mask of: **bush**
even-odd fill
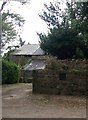
[[[83,52],[80,48],[76,48],[76,57],[82,59],[84,59],[84,55]]]
[[[11,61],[2,60],[2,84],[10,84],[17,83],[19,80],[20,74],[20,70],[19,65],[18,67],[15,63],[9,62]]]
[[[47,62],[47,69],[50,69],[60,71],[67,71],[68,69],[68,65],[66,65],[66,61],[59,60],[55,57],[49,56],[46,62]]]
[[[56,57],[49,56],[46,61],[47,63],[47,69],[59,70],[60,68],[60,64],[59,66],[58,61]]]

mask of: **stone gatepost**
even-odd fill
[[[37,80],[38,78],[38,71],[37,70],[33,70],[32,75],[33,76],[32,87],[33,88],[32,91],[34,93],[36,93],[38,86],[37,88],[38,84]]]

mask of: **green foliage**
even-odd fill
[[[18,34],[20,29],[24,23],[24,19],[18,14],[14,13],[12,13],[8,10],[7,12],[3,12],[2,15],[2,44],[1,42],[2,48],[6,45],[6,43],[10,44],[9,43],[15,40]]]
[[[19,40],[20,44],[19,42],[20,46],[23,46],[25,44],[25,40],[24,42],[20,36],[19,35]]]
[[[79,48],[77,48],[76,51],[76,57],[81,59],[85,58],[84,57],[83,51]]]
[[[58,26],[59,25],[59,21],[60,17],[62,14],[61,13],[60,2],[56,2],[54,5],[51,1],[50,4],[51,5],[44,4],[45,10],[43,10],[43,13],[39,15],[41,18],[42,19],[47,23],[48,27],[54,26]]]
[[[67,1],[67,6],[63,12],[60,8],[60,3],[56,2],[58,3],[52,4],[54,3],[50,3],[50,6],[49,6],[45,4],[44,5],[46,9],[44,11],[43,9],[43,14],[39,16],[47,23],[48,27],[49,25],[49,30],[48,35],[42,34],[43,33],[38,34],[40,38],[40,44],[42,49],[46,51],[45,52],[53,55],[56,56],[61,59],[71,58],[72,59],[75,55],[77,59],[78,58],[88,58],[88,2],[82,3],[73,3],[75,2],[68,3]]]
[[[64,62],[60,61],[55,57],[49,56],[46,61],[47,63],[46,69],[49,69],[58,71],[62,72],[60,71],[67,71],[68,69],[68,65]]]
[[[19,82],[20,70],[19,66],[18,66],[14,63],[4,60],[2,60],[2,84],[11,84]]]
[[[49,33],[48,34],[48,35],[39,34],[40,40],[41,40],[40,43],[42,49],[45,50],[46,53],[49,53],[55,56],[56,56],[61,59],[71,58],[72,59],[74,55],[78,58],[84,58],[84,53],[86,48],[87,49],[84,43],[84,41],[83,43],[80,39],[80,37],[76,31],[74,31],[70,28],[65,29],[61,28],[55,28],[51,29]],[[81,49],[79,50],[79,52],[77,48]]]
[[[56,70],[60,70],[61,69],[60,65],[59,65],[56,57],[49,56],[46,61],[47,65],[46,68],[49,69]]]
[[[10,61],[12,59],[10,57],[12,56],[10,56],[13,51],[14,53],[14,50],[10,50],[6,53],[4,53],[4,56],[2,58],[5,60]]]

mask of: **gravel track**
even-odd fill
[[[5,118],[86,118],[86,98],[82,96],[83,97],[75,96],[65,96],[55,95],[37,94],[32,94],[32,84],[15,84],[13,85],[3,85],[2,90],[2,117]]]

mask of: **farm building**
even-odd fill
[[[21,72],[21,81],[26,82],[32,82],[33,88],[33,93],[57,94],[68,95],[86,95],[86,91],[88,91],[86,85],[87,87],[87,83],[88,73],[87,75],[88,69],[88,60],[60,60],[54,59],[54,57],[53,56],[51,60],[50,57],[51,56],[45,56],[44,52],[40,47],[39,45],[33,44],[34,45],[27,44],[29,45],[25,45],[21,48],[15,51],[12,55],[12,60],[16,62],[17,64],[21,64],[22,65]]]
[[[21,76],[21,81],[19,82],[33,82],[31,81],[32,79],[32,71],[34,70],[38,70],[42,69],[41,70],[45,68],[46,65],[45,60],[45,54],[43,50],[41,49],[39,44],[26,44],[21,47],[22,48],[16,49],[13,53],[12,52],[10,57],[11,59],[11,60],[17,64],[21,65],[21,73],[20,78]]]
[[[11,60],[17,64],[24,65],[28,63],[30,63],[31,60],[33,56],[35,56],[35,60],[38,56],[44,56],[45,54],[43,50],[41,49],[39,44],[26,44],[24,45],[20,48],[16,49],[15,51],[11,53],[10,58]]]
[[[23,66],[22,65],[21,74],[21,81],[24,82],[32,82],[33,78],[32,72],[34,71],[32,70],[41,70],[45,69],[46,65],[46,63],[44,59],[43,57],[43,60],[40,56],[40,59],[35,57],[32,57],[32,59],[31,63],[28,63]]]

